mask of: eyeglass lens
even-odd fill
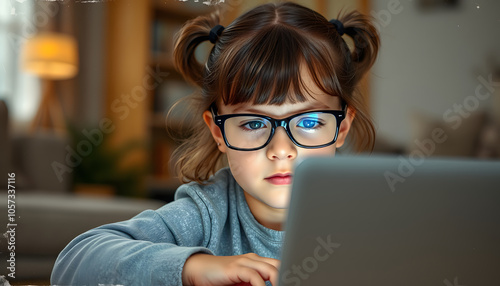
[[[289,129],[291,134],[297,143],[306,146],[318,146],[330,143],[334,140],[337,130],[337,120],[335,115],[328,113],[312,112],[299,115],[291,119],[289,123]],[[272,123],[263,117],[242,115],[229,118],[225,121],[224,129],[227,141],[233,147],[244,149],[249,149],[262,147],[268,140],[272,132]]]

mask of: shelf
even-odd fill
[[[175,0],[150,0],[150,28],[151,38],[148,63],[154,70],[159,69],[163,72],[168,72],[168,76],[150,93],[152,100],[148,121],[149,133],[151,137],[151,151],[150,155],[151,165],[150,176],[148,189],[164,194],[164,190],[168,189],[172,190],[177,183],[177,179],[171,180],[175,175],[168,163],[173,152],[178,145],[180,137],[184,138],[192,132],[187,123],[181,121],[187,111],[183,111],[187,107],[181,107],[178,112],[178,121],[174,117],[169,119],[167,130],[166,115],[170,107],[181,98],[190,94],[194,91],[175,68],[173,58],[174,34],[189,20],[214,11],[216,7],[203,4],[203,0],[198,1],[194,0],[183,1]]]

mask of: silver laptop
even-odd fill
[[[428,286],[432,285],[451,286],[500,285],[500,161],[481,161],[471,160],[365,156],[338,156],[333,158],[311,158],[304,161],[296,168],[288,217],[285,226],[286,234],[280,269],[280,286],[291,285],[325,285]]]

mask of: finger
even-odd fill
[[[252,259],[262,261],[272,265],[277,268],[279,268],[280,264],[280,261],[276,259],[267,257],[260,256],[254,253],[249,253],[244,255]]]
[[[277,285],[278,269],[275,265],[277,260],[271,258],[257,257],[251,255],[245,257],[240,260],[240,266],[248,267],[257,271],[261,277],[265,280],[270,280],[273,285]]]
[[[238,277],[239,282],[246,282],[253,286],[266,286],[265,283],[264,279],[262,277],[259,272],[251,268],[242,268],[237,275]]]
[[[261,275],[264,280],[269,280],[273,286],[276,286],[278,281],[279,273],[278,268],[277,268],[273,265],[267,263],[266,262],[264,266],[260,265],[258,266],[259,268],[257,269],[258,271]]]
[[[278,271],[271,273],[271,274],[269,278],[269,280],[273,286],[277,286],[278,285],[279,271]]]
[[[264,262],[265,262],[272,265],[276,268],[279,269],[280,265],[280,260],[279,260],[272,258],[262,257]]]
[[[276,271],[271,272],[269,277],[268,278],[271,283],[273,286],[277,286],[278,284],[279,271],[280,263],[281,263],[280,260],[275,259],[271,258],[265,258],[265,262],[271,265],[273,265],[276,270]]]

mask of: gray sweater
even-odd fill
[[[264,257],[279,258],[285,232],[266,228],[257,222],[250,211],[241,188],[234,179],[229,169],[224,168],[211,178],[211,184],[205,185],[194,183],[185,184],[177,190],[174,201],[155,211],[148,210],[127,221],[105,225],[81,234],[68,244],[58,257],[52,272],[51,281],[52,285],[96,285],[100,284],[127,285],[182,285],[181,275],[183,266],[187,258],[194,253],[207,253],[220,256],[237,255],[252,252]]]

